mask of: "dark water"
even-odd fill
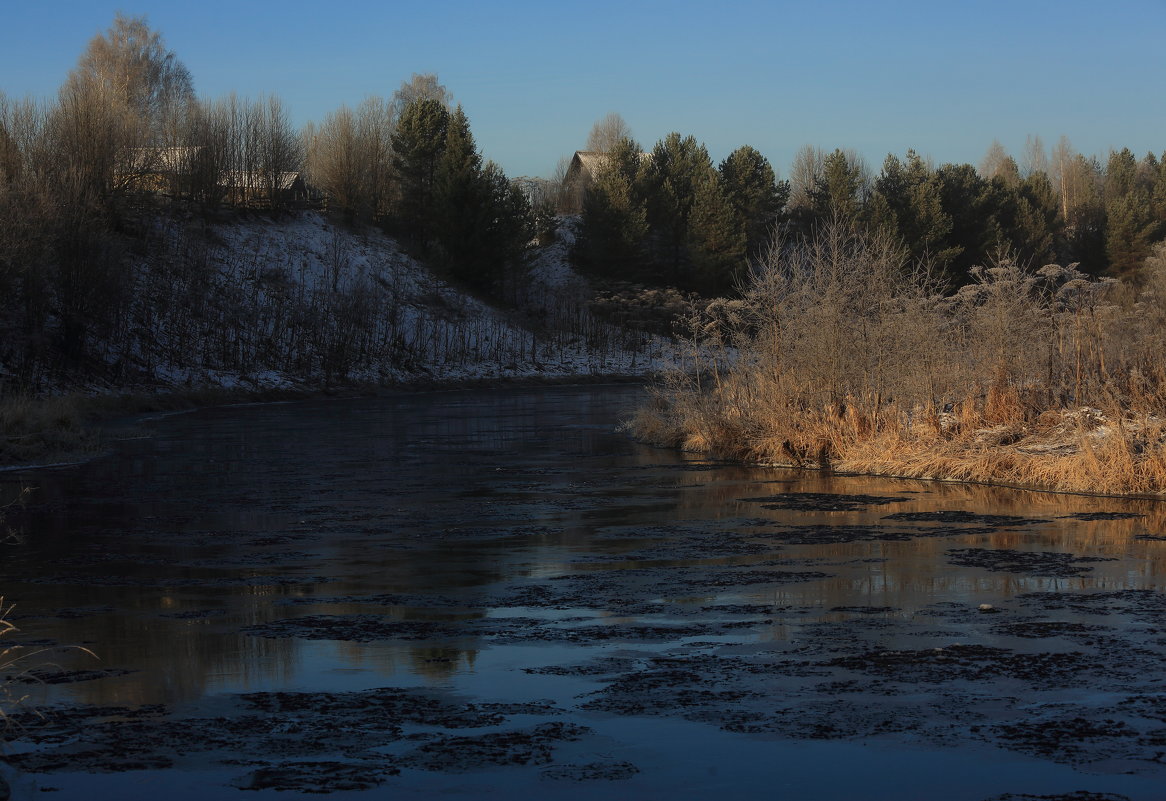
[[[17,797],[136,798],[278,797],[327,790],[337,797],[596,798],[986,799],[1089,791],[1134,799],[1166,798],[1165,509],[1157,503],[741,467],[637,445],[614,428],[642,396],[636,387],[588,387],[459,392],[215,409],[153,421],[154,437],[120,442],[117,453],[79,468],[0,475],[0,500],[31,484],[35,501],[0,552],[0,588],[21,631],[2,642],[49,650],[21,662],[45,683],[10,681],[9,690],[23,696],[0,768]]]

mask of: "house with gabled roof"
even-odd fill
[[[582,209],[583,200],[586,190],[594,181],[596,175],[607,164],[608,154],[598,151],[576,151],[571,161],[564,178],[565,197],[568,213],[579,213]],[[651,159],[651,153],[640,152],[640,163]]]

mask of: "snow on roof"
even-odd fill
[[[271,179],[271,173],[256,171],[225,171],[220,182],[221,186],[243,188],[253,188],[266,187]],[[290,190],[301,176],[301,172],[285,171],[277,174],[278,178],[274,188],[278,190]]]
[[[119,168],[122,172],[167,172],[183,174],[191,172],[196,158],[202,150],[202,146],[176,146],[172,147],[140,147],[130,148],[127,156]]]

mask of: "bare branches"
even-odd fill
[[[594,124],[589,134],[584,150],[593,152],[608,153],[623,139],[632,139],[633,135],[630,127],[620,114],[614,111],[608,113]]]

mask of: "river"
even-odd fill
[[[16,798],[206,799],[330,792],[335,798],[453,798],[822,799],[998,799],[1065,798],[1162,799],[1166,776],[1166,508],[1155,502],[739,466],[637,444],[616,429],[645,392],[629,385],[459,391],[218,408],[138,422],[152,435],[118,442],[115,452],[79,467],[0,474],[0,501],[32,486],[32,505],[13,515],[0,555],[0,590],[19,630],[0,641],[23,659],[5,687],[25,701],[12,709],[0,770]]]

